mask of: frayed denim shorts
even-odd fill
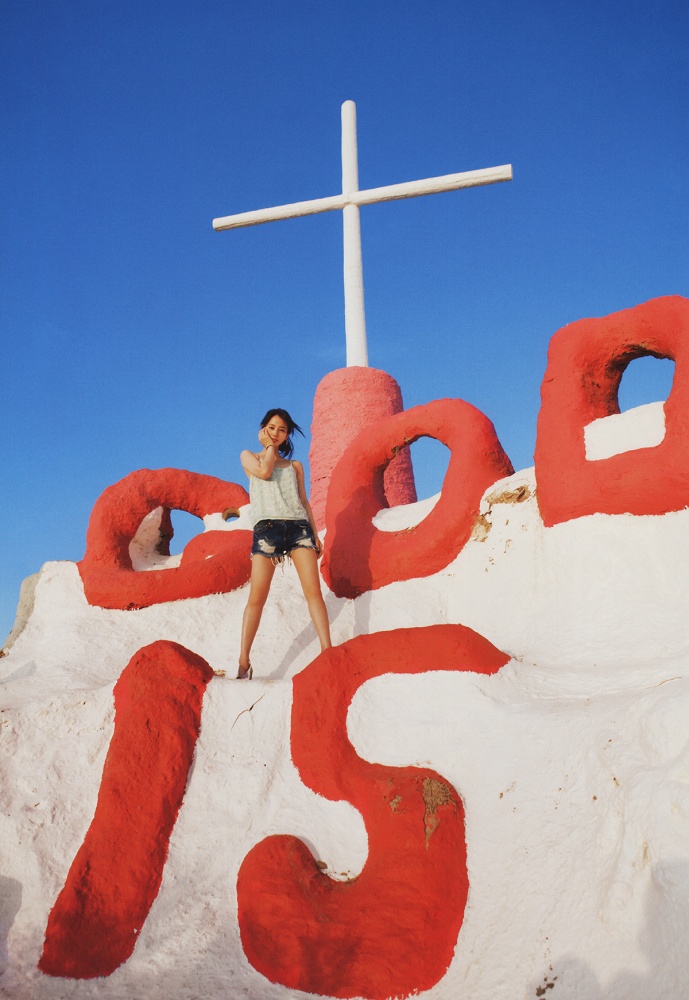
[[[317,549],[316,542],[309,522],[305,520],[261,520],[254,527],[251,555],[261,555],[271,559],[276,564],[282,562],[295,548]]]

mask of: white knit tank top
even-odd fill
[[[252,526],[265,519],[280,520],[308,520],[308,515],[301,502],[298,493],[296,473],[291,463],[287,466],[274,468],[269,480],[264,480],[252,475],[250,479],[250,501]]]

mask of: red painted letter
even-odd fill
[[[492,423],[475,407],[459,399],[445,399],[419,406],[380,420],[354,440],[336,466],[331,480],[326,509],[326,536],[322,572],[329,587],[337,595],[351,598],[393,582],[432,575],[444,568],[455,558],[469,538],[485,490],[497,480],[512,473],[513,469],[498,440]],[[388,532],[375,529],[371,520],[379,510],[387,506],[383,490],[383,473],[399,448],[424,436],[435,438],[450,448],[451,456],[440,499],[422,523],[408,530]]]
[[[689,505],[689,301],[675,295],[655,300],[605,317],[578,321],[559,330],[551,340],[547,369],[542,386],[535,459],[538,503],[545,526],[594,513],[647,515],[679,510]],[[584,427],[595,419],[619,413],[617,394],[623,372],[631,360],[646,355],[676,360],[674,384],[665,404],[666,434],[662,442],[653,448],[641,448],[599,460],[586,460]]]
[[[95,815],[49,917],[39,968],[48,975],[75,978],[106,977],[131,956],[140,930],[159,889],[171,834],[181,803],[199,729],[202,697],[212,672],[205,660],[180,645],[160,640],[138,651],[125,669],[115,687],[115,728],[104,766]]]
[[[161,505],[186,511],[199,517],[248,503],[248,493],[239,485],[211,477],[176,469],[137,470],[105,490],[94,505],[87,532],[87,546],[84,558],[78,565],[88,602],[93,605],[122,610],[145,607],[158,603],[231,591],[246,583],[250,575],[251,532],[241,530],[207,532],[190,541],[184,552],[181,565],[175,568],[138,572],[133,569],[129,553],[129,545],[144,517]]]
[[[439,774],[420,768],[393,768],[362,761],[346,737],[346,713],[355,691],[364,681],[384,673],[418,673],[430,670],[464,670],[494,674],[508,658],[479,635],[460,625],[440,625],[360,636],[321,655],[295,678],[292,718],[292,756],[304,783],[330,800],[349,800],[363,815],[369,839],[369,857],[359,878],[347,883],[336,882],[320,873],[303,841],[279,835],[265,839],[248,854],[240,869],[237,885],[241,939],[248,959],[265,977],[293,989],[336,997],[364,997],[376,1000],[430,989],[444,974],[451,962],[462,921],[468,889],[462,803],[457,793]]]

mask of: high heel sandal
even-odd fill
[[[242,667],[240,663],[236,679],[252,679],[253,673],[253,669],[250,663],[246,669],[243,669]]]

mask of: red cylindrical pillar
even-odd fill
[[[400,387],[392,377],[384,371],[368,367],[353,366],[332,371],[322,379],[316,390],[311,431],[312,440],[309,457],[311,481],[310,502],[318,528],[324,527],[326,498],[332,470],[352,440],[361,432],[381,418],[400,412],[404,409]],[[385,472],[384,481],[385,496],[389,505],[393,506],[415,502],[417,498],[409,449],[405,448],[392,461]]]

